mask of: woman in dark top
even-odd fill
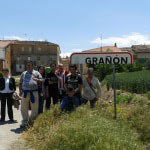
[[[10,121],[14,121],[13,114],[13,108],[12,110],[13,101],[12,96],[16,89],[15,79],[13,77],[9,76],[9,70],[6,68],[5,67],[2,71],[3,75],[4,76],[0,78],[0,88],[1,104],[1,119],[0,121],[5,121],[5,117],[6,103],[7,102],[8,116],[10,120]]]
[[[41,83],[40,82],[38,87],[39,99],[39,111],[38,109],[39,114],[42,113],[43,113],[43,107],[44,101],[45,89],[44,85],[45,79],[45,67],[44,66],[40,66],[38,69],[39,73],[42,75],[43,81]]]

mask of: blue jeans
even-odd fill
[[[67,110],[65,111],[70,111],[75,109],[75,108],[79,106],[79,102],[78,98],[73,96],[74,97],[65,96],[62,101],[60,107],[62,111]]]

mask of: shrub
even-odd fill
[[[82,106],[75,111],[71,113],[64,113],[66,114],[61,113],[57,107],[46,112],[39,116],[35,122],[33,127],[28,130],[25,134],[26,140],[31,144],[38,150],[47,150],[51,149],[64,150],[102,150],[100,149],[111,150],[109,149],[116,150],[124,149],[129,150],[143,150],[144,148],[143,144],[139,141],[138,136],[135,130],[130,128],[127,123],[124,123],[120,121],[116,122],[116,121],[104,118],[104,114],[100,111],[103,111],[98,107],[90,110],[88,106]]]
[[[116,88],[119,89],[125,90],[130,92],[137,93],[144,93],[150,90],[150,71],[139,71],[137,72],[130,72],[126,73],[128,72],[122,73],[116,73],[116,81],[115,79],[116,84]],[[105,79],[107,84],[112,87],[113,85],[113,76],[111,75],[107,75]]]

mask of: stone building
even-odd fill
[[[43,65],[47,66],[51,63],[53,62],[57,64],[59,63],[60,49],[59,45],[50,42],[44,41],[27,41],[9,40],[0,40],[0,53],[3,53],[4,57],[3,59],[6,60],[2,63],[4,67],[8,67],[10,70],[12,75],[20,74],[21,72],[25,70],[25,65],[28,60],[34,61],[33,62],[35,67],[36,66]]]

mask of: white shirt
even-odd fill
[[[15,91],[9,89],[9,81],[10,77],[6,78],[8,77],[4,77],[5,81],[5,89],[1,91],[0,92],[1,93],[11,93]]]
[[[97,78],[94,76],[93,75],[91,82],[92,85],[95,92],[95,94],[93,91],[90,87],[85,77],[83,77],[83,93],[82,94],[83,98],[88,99],[86,100],[91,100],[95,98],[99,98],[101,95],[101,85],[98,79],[99,78]]]

